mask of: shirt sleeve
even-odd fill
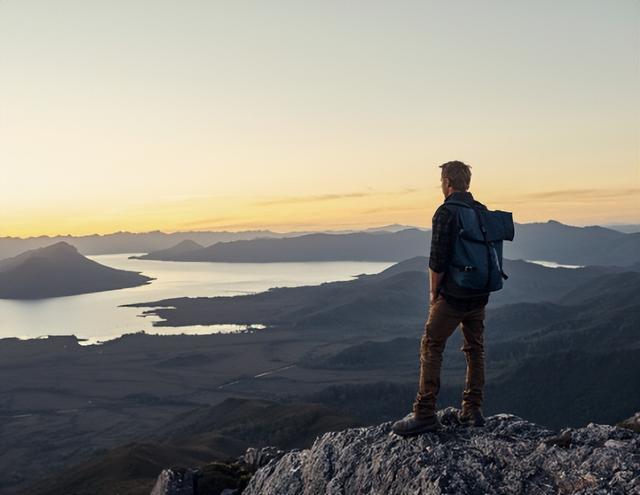
[[[450,246],[452,235],[452,223],[453,215],[447,208],[441,207],[436,210],[432,220],[432,235],[429,262],[429,266],[434,272],[439,273],[444,272],[448,267],[450,255]]]

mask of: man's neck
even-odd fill
[[[465,193],[466,191],[453,190],[444,198],[446,199],[453,195],[453,194],[458,193]]]

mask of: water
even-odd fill
[[[524,260],[527,262],[537,264],[549,268],[562,268],[573,269],[584,268],[584,265],[576,265],[560,264],[552,261],[536,260]]]
[[[141,331],[157,334],[197,334],[241,331],[247,327],[236,325],[194,326],[173,328],[167,327],[152,327],[156,317],[139,317],[146,308],[122,308],[121,305],[179,297],[214,296],[228,296],[259,292],[275,287],[289,287],[319,284],[323,282],[349,280],[361,273],[371,274],[380,272],[393,264],[385,262],[299,262],[277,263],[204,263],[166,262],[147,260],[129,260],[130,253],[113,255],[89,256],[95,261],[115,268],[140,272],[156,279],[149,285],[126,289],[58,298],[30,301],[0,300],[0,337],[32,338],[49,335],[75,335],[92,343],[115,338],[123,334]]]

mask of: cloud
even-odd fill
[[[532,201],[537,201],[551,203],[587,202],[604,201],[619,201],[637,195],[640,197],[640,188],[623,188],[619,189],[608,188],[604,189],[569,189],[545,191],[526,193],[517,198],[505,199],[501,199],[499,203],[529,203]]]
[[[345,193],[329,194],[313,195],[293,197],[288,197],[262,201],[254,203],[255,205],[264,206],[268,206],[286,204],[294,204],[318,202],[368,197],[379,196],[395,196],[414,193],[419,190],[415,188],[406,188],[396,191],[364,191]]]

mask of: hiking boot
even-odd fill
[[[395,422],[392,426],[392,431],[396,434],[402,436],[409,436],[416,435],[427,432],[432,432],[438,430],[441,426],[437,416],[434,415],[426,418],[416,417],[414,413],[411,413],[404,418]]]
[[[477,427],[481,427],[485,425],[485,420],[481,408],[475,408],[467,411],[463,410],[458,413],[458,420],[460,424],[465,425],[469,425]]]

